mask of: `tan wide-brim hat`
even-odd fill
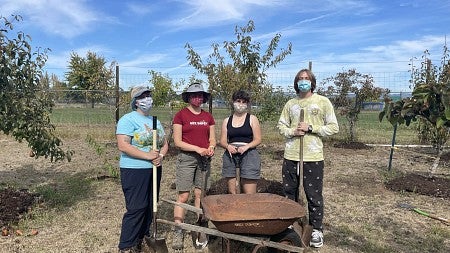
[[[193,83],[191,84],[190,84],[186,91],[182,93],[182,98],[184,102],[188,103],[189,101],[189,97],[190,93],[196,93],[201,92],[203,95],[203,103],[206,103],[210,98],[211,94],[207,92],[205,92],[202,84],[198,83]]]
[[[136,102],[136,98],[143,94],[145,92],[151,92],[151,91],[148,87],[142,86],[137,86],[133,88],[132,89],[130,93],[131,95],[131,101],[130,103],[132,110],[136,110],[137,109]]]

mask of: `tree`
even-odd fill
[[[187,58],[190,64],[202,74],[207,76],[209,84],[209,89],[213,97],[217,96],[228,102],[231,101],[231,96],[233,92],[239,89],[246,89],[252,96],[252,100],[263,102],[266,94],[272,91],[272,87],[266,80],[266,72],[269,68],[274,67],[292,52],[292,44],[289,43],[287,49],[280,49],[277,53],[277,48],[282,34],[276,34],[269,44],[263,55],[261,55],[261,42],[252,42],[251,34],[255,29],[254,23],[251,19],[245,27],[235,27],[236,41],[224,41],[222,47],[228,55],[227,59],[221,55],[221,48],[217,42],[212,44],[212,52],[207,58],[206,63],[202,61],[200,55],[194,51],[193,47],[188,43],[186,45],[188,52]],[[212,101],[210,101],[210,111],[212,106]]]
[[[433,137],[430,141],[436,146],[437,157],[429,171],[430,177],[437,168],[442,152],[442,147],[450,136],[450,66],[449,51],[445,44],[440,66],[433,65],[430,59],[428,49],[424,52],[420,68],[414,68],[411,75],[412,79],[411,82],[414,86],[412,96],[395,102],[388,98],[385,99],[385,104],[384,109],[379,115],[380,122],[385,118],[394,126],[398,124],[406,124],[408,127],[412,121],[420,120],[427,122],[422,128],[428,128],[427,132],[429,137]]]
[[[336,76],[329,77],[323,80],[321,84],[326,85],[330,83],[334,85],[329,85],[326,90],[318,89],[318,92],[330,98],[330,100],[338,111],[340,115],[344,115],[349,124],[348,133],[348,141],[353,142],[357,141],[356,132],[356,124],[364,102],[373,101],[377,101],[382,96],[386,95],[390,91],[387,89],[383,89],[378,87],[374,87],[373,77],[370,75],[358,73],[355,69],[350,69],[350,70],[338,73]]]
[[[69,62],[69,71],[66,75],[66,78],[69,84],[69,87],[88,91],[85,96],[86,101],[91,101],[91,107],[94,108],[95,103],[104,101],[105,97],[105,91],[113,90],[114,84],[114,69],[115,63],[114,61],[108,69],[106,66],[106,61],[104,57],[98,56],[92,52],[88,52],[86,58],[82,58],[75,53],[71,53],[71,58]]]
[[[51,161],[63,160],[64,158],[71,159],[72,151],[63,151],[61,148],[62,142],[54,133],[55,126],[50,122],[50,115],[54,104],[47,90],[43,89],[46,85],[41,82],[43,75],[42,69],[46,62],[48,49],[41,50],[41,47],[35,53],[31,49],[31,37],[23,32],[18,32],[16,38],[9,38],[7,33],[13,31],[13,23],[4,17],[0,17],[3,20],[0,28],[0,67],[0,86],[1,90],[0,97],[0,130],[7,135],[12,135],[16,140],[20,142],[24,140],[28,142],[36,158],[43,156],[46,158],[50,157]],[[19,22],[23,19],[19,16],[12,16],[14,21]]]
[[[157,72],[152,70],[148,72],[151,74],[151,79],[150,81],[153,85],[152,93],[153,103],[156,107],[165,105],[176,97],[176,93],[174,90],[178,89],[178,84],[174,84],[172,80],[166,75],[164,76],[159,72]]]
[[[57,103],[61,103],[66,96],[67,96],[67,92],[68,88],[66,83],[59,80],[58,76],[54,74],[52,74],[49,79],[50,83],[51,91],[53,92],[53,96],[56,102]]]

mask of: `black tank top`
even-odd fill
[[[247,113],[244,123],[241,127],[236,128],[232,126],[233,115],[231,115],[228,121],[227,126],[228,142],[230,143],[237,142],[241,142],[250,143],[253,139],[253,132],[250,123],[250,115],[251,114]]]

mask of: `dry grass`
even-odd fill
[[[29,158],[27,144],[15,142],[12,138],[0,135],[0,174],[0,186],[11,186],[36,190],[46,187],[57,192],[72,192],[76,197],[65,203],[55,204],[44,202],[31,211],[31,215],[20,222],[16,227],[25,231],[37,229],[40,233],[35,236],[12,236],[0,238],[0,252],[116,252],[120,230],[121,218],[125,210],[120,184],[117,179],[107,178],[99,180],[98,176],[107,175],[108,171],[104,169],[105,161],[117,164],[117,151],[113,139],[99,131],[90,135],[99,143],[105,144],[106,152],[99,156],[86,141],[86,131],[82,129],[76,132],[60,128],[58,132],[67,132],[63,139],[66,147],[76,151],[72,162],[50,163],[48,160]],[[388,191],[382,183],[391,175],[386,172],[390,148],[379,147],[369,150],[350,150],[334,148],[327,142],[326,147],[326,164],[324,192],[325,198],[325,246],[319,250],[309,249],[314,252],[450,252],[450,227],[440,222],[397,207],[397,202],[405,202],[450,219],[450,200],[417,195],[413,193],[403,193]],[[278,158],[283,146],[273,138],[269,142],[265,141],[260,150],[263,158],[262,175],[267,179],[280,180],[282,161]],[[399,150],[394,154],[393,173],[411,171],[425,172],[432,163],[426,159],[417,159],[417,155]],[[167,157],[164,163],[163,185],[161,191],[162,197],[174,199],[176,192],[169,188],[174,179],[175,157]],[[223,150],[219,148],[213,162],[212,178],[216,179],[220,178],[221,156]],[[159,218],[172,220],[173,206],[161,202]],[[172,237],[169,226],[159,225],[161,235],[166,236],[170,247]],[[448,167],[443,167],[437,172],[448,176],[450,172]],[[187,252],[194,252],[190,240],[186,240]],[[195,216],[189,212],[187,222],[192,222]],[[242,245],[236,252],[244,252]]]

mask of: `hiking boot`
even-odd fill
[[[143,241],[143,237],[142,239],[138,239],[137,244],[134,248],[138,251],[136,252],[142,252]]]
[[[323,241],[324,241],[323,237],[323,233],[320,230],[314,229],[312,233],[310,242],[310,246],[315,248],[319,248],[323,246]]]
[[[183,249],[184,243],[184,237],[183,230],[176,227],[173,233],[173,237],[172,248],[175,249]]]
[[[119,251],[117,252],[122,253],[140,253],[141,251],[137,246],[133,246],[133,247],[123,249],[119,249]]]

